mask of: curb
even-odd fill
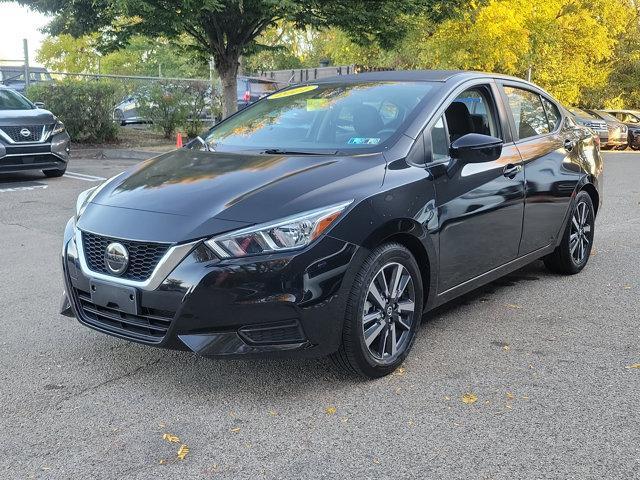
[[[82,149],[72,149],[71,154],[71,158],[87,158],[120,160],[122,159],[145,160],[162,154],[172,150],[168,149],[164,151],[144,150],[135,150],[111,148],[103,149],[80,148]]]

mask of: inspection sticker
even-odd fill
[[[372,137],[352,137],[348,140],[348,144],[361,145],[376,145],[380,142],[380,138]]]

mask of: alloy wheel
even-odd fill
[[[569,249],[572,258],[577,265],[581,264],[585,259],[588,254],[590,245],[592,238],[592,228],[589,207],[586,202],[579,202],[576,207],[573,214],[569,239]]]
[[[384,265],[376,274],[370,283],[364,305],[362,320],[362,330],[366,347],[372,356],[377,360],[385,363],[392,361],[405,351],[411,338],[410,333],[414,322],[415,292],[413,280],[407,268],[395,261]]]

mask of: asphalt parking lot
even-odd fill
[[[582,274],[567,278],[547,273],[540,261],[427,315],[409,360],[398,373],[376,381],[361,381],[336,373],[326,361],[218,361],[134,344],[97,333],[58,313],[62,285],[59,260],[63,227],[74,211],[76,194],[136,162],[125,160],[72,159],[67,176],[49,180],[36,173],[0,176],[0,361],[0,441],[3,478],[87,479],[92,478],[148,479],[153,478],[448,478],[499,479],[503,478],[640,479],[640,247],[640,153],[606,153],[605,202],[597,220],[594,256]],[[189,448],[183,460],[176,455],[182,444]]]

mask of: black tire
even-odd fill
[[[51,178],[60,177],[64,175],[66,171],[66,164],[63,168],[59,169],[55,169],[43,170],[44,175],[49,178]]]
[[[390,374],[402,364],[412,347],[421,321],[423,302],[423,285],[419,266],[410,251],[398,243],[388,243],[375,248],[365,260],[354,280],[347,300],[341,345],[338,351],[331,356],[334,363],[342,370],[369,378],[377,378]],[[382,296],[377,296],[385,305],[378,302],[371,288]],[[369,340],[370,346],[365,341],[365,325]],[[396,275],[398,288],[392,288]],[[401,293],[398,297],[392,293],[401,289]],[[392,294],[386,295],[384,284]],[[380,331],[377,336],[373,336],[376,330]]]
[[[543,259],[546,267],[553,272],[568,275],[578,274],[588,262],[593,243],[595,213],[591,197],[587,192],[581,191],[577,195],[560,244],[554,251]]]
[[[629,145],[632,150],[636,151],[640,150],[640,145]]]

